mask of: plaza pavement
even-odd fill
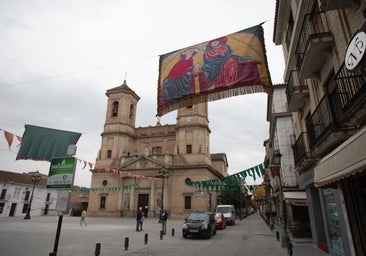
[[[140,232],[135,232],[135,218],[106,218],[86,217],[87,226],[80,226],[80,217],[63,216],[60,235],[57,247],[57,256],[94,255],[179,255],[185,255],[185,252],[193,252],[194,248],[189,248],[194,242],[198,246],[204,246],[207,240],[195,242],[182,238],[181,228],[183,220],[177,219],[169,219],[167,223],[167,234],[161,238],[160,234],[161,226],[155,218],[146,218],[144,224],[144,230]],[[51,255],[55,246],[56,234],[59,218],[58,216],[39,216],[26,220],[12,217],[0,218],[0,254],[6,256],[41,256]],[[272,255],[287,255],[287,249],[280,246],[280,242],[275,239],[275,233],[270,230],[259,214],[249,215],[249,216],[241,221],[237,220],[236,224],[228,229],[240,233],[244,229],[249,230],[246,236],[250,238],[250,244],[245,245],[242,238],[238,238],[237,246],[246,246],[246,250],[251,245],[253,251],[260,251],[258,244],[269,247]],[[313,245],[309,239],[295,239],[291,237],[294,256],[322,256],[327,255]],[[217,254],[211,252],[211,256],[219,255],[218,250],[225,251],[224,247],[216,250]],[[100,254],[95,253],[97,244],[100,244]],[[128,248],[124,245],[127,237],[129,241]],[[251,231],[248,227],[255,227],[255,231]],[[217,231],[221,233],[230,231]],[[147,242],[145,240],[147,233]]]

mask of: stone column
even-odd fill
[[[157,208],[156,203],[156,197],[155,192],[156,194],[155,185],[155,181],[151,180],[150,196],[149,209],[149,216],[153,217],[157,217],[155,216],[156,206]]]

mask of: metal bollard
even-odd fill
[[[288,256],[292,256],[293,254],[293,244],[290,242],[288,242],[287,247]]]
[[[148,242],[148,233],[145,233],[144,240],[145,244],[149,243]]]
[[[125,242],[124,246],[125,250],[128,250],[129,244],[129,238],[127,237],[125,238]]]
[[[175,233],[175,229],[173,227],[172,229],[172,237],[174,237]]]
[[[163,231],[161,229],[160,234],[160,240],[164,239],[163,238]]]
[[[100,254],[101,247],[101,243],[96,243],[95,250],[95,256],[99,256]]]
[[[276,238],[278,242],[280,239],[279,231],[276,231]]]

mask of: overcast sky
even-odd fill
[[[136,127],[154,126],[156,122],[158,67],[159,55],[190,46],[251,27],[263,22],[265,41],[269,68],[273,84],[282,83],[284,66],[282,48],[272,42],[275,10],[275,1],[268,0],[256,1],[230,0],[226,1],[210,0],[187,0],[183,1],[165,0],[108,0],[104,1],[90,0],[32,0],[0,0],[0,129],[22,136],[25,124],[83,133],[77,145],[76,157],[94,163],[101,143],[101,138],[105,117],[107,98],[105,94],[106,90],[121,85],[125,79],[129,87],[141,97],[137,107]],[[211,153],[226,153],[229,164],[229,173],[233,174],[247,169],[263,162],[265,154],[263,141],[269,137],[269,124],[266,120],[267,106],[267,96],[264,92],[208,102],[209,117]],[[1,130],[0,135],[0,170],[19,172],[38,171],[48,175],[49,162],[26,160],[15,161],[18,149],[16,140],[10,150]],[[79,164],[76,170],[75,184],[90,187],[91,173]],[[177,111],[161,116],[161,124],[175,124]]]

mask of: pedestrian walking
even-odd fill
[[[162,231],[165,236],[166,233],[166,226],[168,215],[168,211],[167,213],[166,209],[162,209],[164,210],[162,211],[160,216],[160,220],[162,224]]]
[[[141,219],[143,215],[142,208],[143,207],[139,207],[139,209],[136,215],[136,231],[140,231]]]
[[[86,227],[87,225],[86,221],[86,217],[87,213],[86,210],[83,210],[81,214],[80,225],[81,227],[83,223],[84,224],[85,224]]]
[[[143,231],[143,226],[144,218],[144,214],[142,211],[142,216],[140,220],[140,231]]]

